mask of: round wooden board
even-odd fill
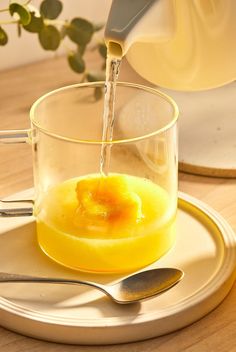
[[[177,221],[177,240],[175,246],[165,256],[149,267],[177,267],[182,269],[185,273],[184,279],[176,286],[164,294],[141,303],[128,306],[121,306],[113,303],[98,291],[83,286],[79,286],[16,284],[0,284],[0,321],[2,326],[25,335],[51,341],[72,344],[85,344],[89,345],[122,343],[147,339],[168,333],[188,325],[199,319],[216,307],[228,293],[232,286],[235,278],[236,248],[236,238],[232,229],[219,214],[200,201],[185,194],[180,194]],[[49,260],[39,249],[36,242],[34,218],[25,218],[11,219],[0,219],[0,271],[22,273],[33,275],[53,276],[93,280],[103,283],[108,283],[120,278],[120,276],[84,274],[64,268]],[[29,197],[29,193],[25,192],[21,196]]]
[[[179,169],[185,172],[216,177],[227,177],[232,178],[236,177],[236,104],[235,100],[236,88],[236,81],[225,86],[202,92],[183,92],[165,91],[174,98],[178,105],[180,110],[179,129]]]

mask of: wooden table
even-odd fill
[[[0,328],[0,352],[9,352],[28,351],[33,352],[45,351],[49,352],[56,351],[77,351],[86,352],[90,351],[129,352],[145,351],[172,352],[184,351],[189,352],[229,352],[236,351],[236,285],[218,308],[199,321],[181,330],[171,334],[142,342],[121,345],[93,347],[89,346],[70,346],[44,342],[22,336]],[[31,104],[41,95],[55,88],[77,82],[79,77],[69,69],[64,58],[57,58],[6,71],[0,72],[0,130],[29,128],[28,114]],[[179,189],[202,200],[221,213],[236,231],[236,179],[226,179],[202,177],[186,174],[179,174]],[[32,186],[32,164],[30,147],[26,145],[9,145],[0,147],[0,198]],[[89,67],[96,67],[96,60],[92,57],[88,57]],[[127,78],[123,70],[123,79]]]

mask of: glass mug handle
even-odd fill
[[[31,216],[33,213],[33,200],[0,200],[0,217],[8,217],[27,216]],[[31,138],[32,130],[28,129],[29,130],[12,130],[0,131],[0,144],[12,144],[27,143],[31,143]]]

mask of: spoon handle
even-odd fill
[[[16,282],[21,283],[19,282],[26,283],[40,283],[61,284],[82,285],[92,286],[91,287],[101,290],[103,293],[108,294],[103,285],[96,283],[95,283],[88,281],[83,281],[71,279],[58,278],[42,277],[37,277],[26,275],[14,274],[2,272],[0,272],[0,283],[12,283]]]

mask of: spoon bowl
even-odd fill
[[[0,272],[0,283],[14,283],[18,282],[33,283],[66,284],[75,285],[86,285],[100,290],[115,302],[121,304],[129,304],[141,301],[155,296],[165,292],[175,285],[183,278],[184,274],[181,270],[173,268],[156,268],[158,269],[153,269],[136,273],[129,276],[119,281],[109,285],[104,285],[89,281],[85,281],[70,279],[60,278],[38,277]]]
[[[106,287],[108,288],[107,292],[111,294],[111,298],[118,303],[123,304],[132,303],[144,300],[163,293],[171,288],[179,282],[183,278],[184,274],[181,270],[173,268],[160,268],[158,269],[153,269],[137,273],[127,277],[114,284]]]

